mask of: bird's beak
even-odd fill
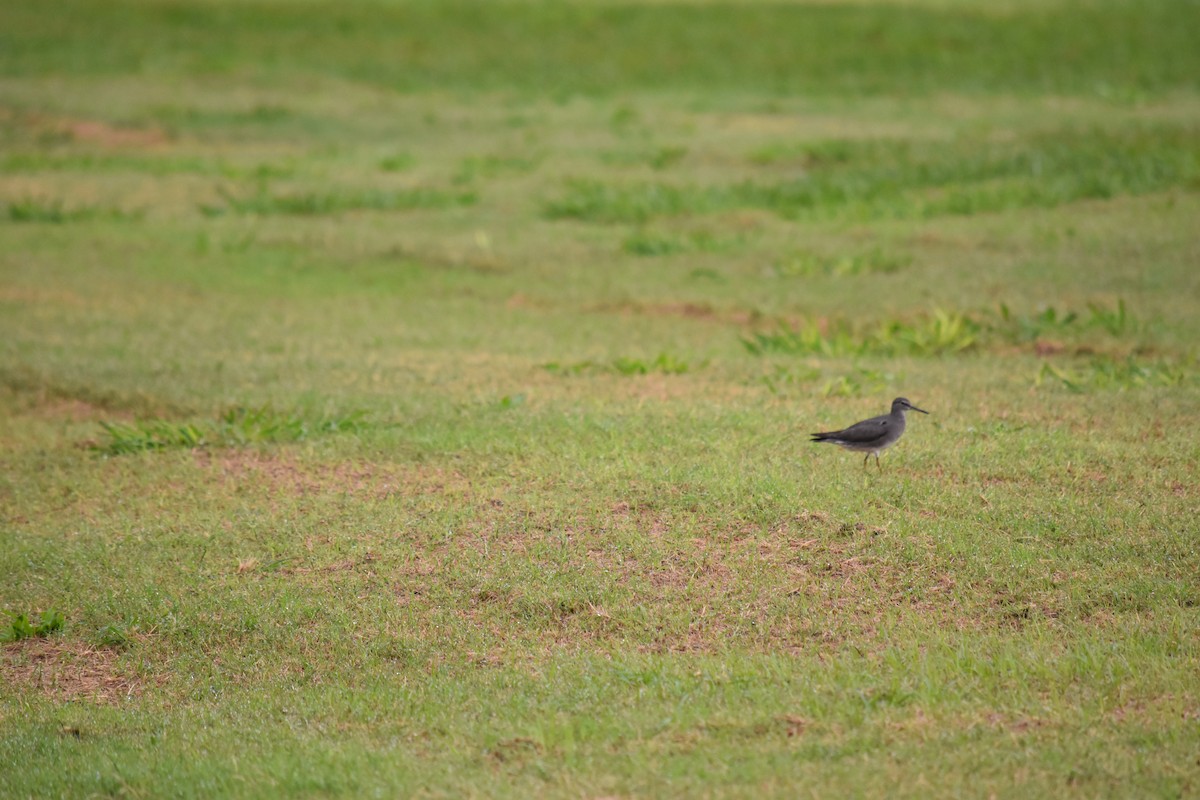
[[[908,407],[912,410],[925,414],[929,414],[929,412],[912,405],[911,406],[911,402]]]

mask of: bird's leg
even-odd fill
[[[867,453],[864,457],[864,469],[866,469],[867,468],[870,456],[870,453]]]
[[[875,453],[875,458],[880,474],[882,471],[881,465],[878,453]]]

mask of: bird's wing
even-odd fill
[[[886,416],[881,416],[860,422],[845,429],[828,435],[829,438],[852,443],[867,443],[872,442],[884,436],[890,426],[890,419]]]

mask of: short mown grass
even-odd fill
[[[1188,797],[1200,787],[1198,507],[1200,112],[1196,3],[1137,1],[789,3],[699,2],[177,2],[72,0],[0,6],[0,753],[0,796],[685,797]],[[897,395],[925,408],[878,469],[805,435],[884,412]]]

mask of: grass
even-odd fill
[[[1157,191],[1176,186],[1194,187],[1200,178],[1200,155],[1195,128],[1156,130],[1036,133],[1016,146],[980,140],[920,143],[870,142],[842,147],[834,160],[817,159],[802,177],[784,182],[745,180],[732,184],[705,186],[641,183],[626,187],[595,180],[577,180],[568,184],[565,194],[547,203],[545,213],[552,218],[568,218],[601,223],[644,223],[656,217],[711,213],[740,208],[768,209],[788,219],[834,219],[925,218],[1013,209],[1051,207],[1075,201]]]
[[[66,209],[60,201],[46,202],[28,198],[12,201],[7,206],[7,215],[10,222],[19,223],[42,223],[61,224],[69,222],[102,218],[117,219],[136,219],[137,215],[114,209],[107,209],[88,206]]]
[[[1198,176],[1197,5],[1186,2],[629,3],[175,2],[69,0],[50,13],[32,3],[0,6],[0,534],[0,752],[2,796],[879,796],[1186,797],[1200,786],[1197,506]],[[881,412],[900,394],[925,409],[878,471],[804,436]]]
[[[782,328],[776,332],[757,332],[742,340],[751,354],[760,355],[770,352],[832,356],[850,356],[867,354],[884,355],[914,354],[924,356],[934,356],[957,353],[971,349],[976,345],[981,326],[965,315],[940,309],[911,323],[896,320],[885,322],[866,332],[859,332],[846,322],[827,323],[823,326],[811,322],[799,329]]]
[[[1089,303],[1086,317],[1074,311],[1059,312],[1053,305],[1028,315],[1015,315],[1003,302],[996,313],[984,312],[965,313],[935,309],[912,320],[899,319],[881,320],[868,327],[853,324],[845,319],[810,320],[798,325],[781,324],[774,330],[753,332],[742,339],[748,351],[758,356],[768,353],[811,354],[828,356],[903,355],[937,356],[962,352],[985,346],[994,349],[1017,346],[1043,353],[1071,350],[1066,344],[1053,337],[1075,339],[1075,354],[1093,354],[1107,346],[1127,350],[1146,347],[1117,344],[1136,338],[1138,322],[1128,311],[1123,299],[1118,299],[1113,309],[1097,303]],[[1108,341],[1104,343],[1088,334],[1096,331],[1108,332]],[[832,270],[826,274],[839,275],[847,272]]]
[[[226,206],[200,206],[205,215],[214,216],[227,212],[262,215],[279,214],[306,216],[365,210],[390,211],[438,208],[473,204],[478,198],[471,192],[451,193],[421,188],[398,191],[352,191],[315,193],[271,194],[261,186],[255,194],[247,197],[238,197],[228,192],[221,192]]]
[[[1044,380],[1056,380],[1072,392],[1082,392],[1090,389],[1133,389],[1150,385],[1178,385],[1190,380],[1190,370],[1182,366],[1160,363],[1140,363],[1129,357],[1124,361],[1105,359],[1095,359],[1079,368],[1065,368],[1044,362],[1037,376],[1036,385],[1041,385]]]
[[[100,421],[106,440],[93,446],[106,455],[119,455],[175,447],[191,448],[240,446],[260,442],[297,442],[314,435],[357,431],[363,424],[363,414],[354,412],[336,417],[322,417],[307,419],[296,413],[284,414],[265,406],[260,408],[234,408],[221,413],[215,424],[178,423],[165,420],[143,420],[132,423]]]
[[[11,75],[40,75],[50,63],[77,74],[124,75],[155,69],[165,74],[235,75],[245,63],[257,63],[268,77],[316,73],[408,91],[438,89],[505,90],[513,86],[549,92],[605,92],[624,88],[711,89],[754,87],[781,93],[876,94],[951,91],[982,93],[1002,89],[1054,94],[1152,92],[1193,84],[1200,68],[1187,33],[1198,15],[1191,3],[1099,2],[1011,3],[999,10],[976,4],[955,8],[925,4],[698,4],[684,26],[671,5],[610,2],[512,10],[512,3],[375,3],[341,10],[330,20],[337,33],[315,39],[308,9],[265,2],[223,6],[217,14],[186,6],[147,8],[128,0],[113,8],[87,0],[73,0],[57,23],[46,24],[33,9],[10,9],[4,46]],[[278,104],[264,103],[243,114],[253,121],[279,118]],[[124,34],[131,19],[145,35],[133,39]],[[456,48],[429,48],[429,41],[455,41]],[[873,44],[869,59],[863,56],[863,41]]]
[[[624,356],[616,358],[608,364],[601,364],[590,361],[583,361],[565,364],[550,362],[543,365],[544,369],[555,375],[567,376],[599,371],[611,371],[624,376],[644,375],[652,373],[660,373],[668,375],[682,374],[702,365],[693,365],[667,353],[661,353],[652,359]]]
[[[885,252],[878,246],[866,252],[860,253],[845,253],[829,256],[807,251],[803,251],[788,255],[775,265],[777,272],[782,275],[800,277],[822,276],[839,277],[872,273],[891,274],[906,268],[911,262],[911,256],[902,254]]]
[[[639,229],[627,237],[622,243],[622,249],[627,253],[640,256],[653,257],[669,255],[691,251],[716,252],[735,250],[743,243],[740,237],[721,237],[707,230],[702,229],[685,233],[661,232]]]

